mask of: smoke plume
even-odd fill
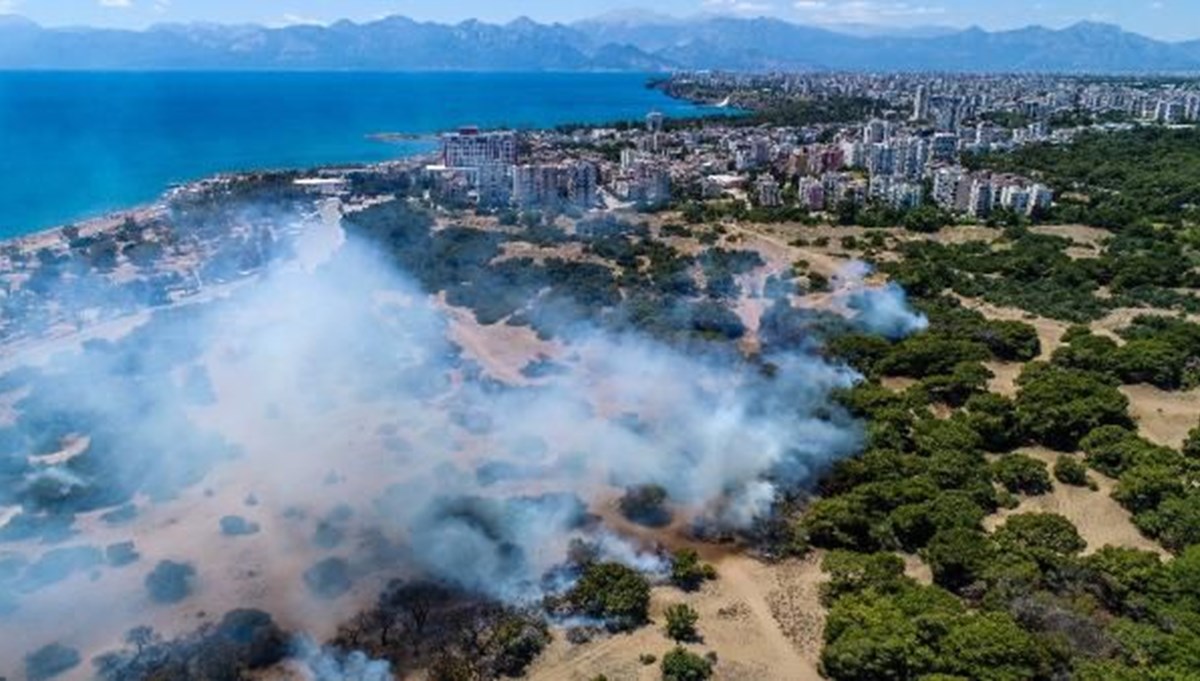
[[[76,641],[86,650],[114,644],[115,633],[148,622],[170,635],[187,612],[245,606],[272,611],[286,626],[325,635],[391,576],[432,577],[509,602],[528,602],[543,594],[546,572],[562,562],[572,539],[586,538],[608,557],[649,571],[663,568],[657,558],[607,531],[597,516],[628,486],[652,484],[667,490],[670,508],[681,517],[709,519],[731,529],[745,528],[769,511],[779,492],[810,481],[822,468],[860,447],[860,426],[829,400],[831,392],[859,380],[855,372],[806,351],[769,357],[774,370],[729,354],[686,352],[645,338],[574,325],[551,359],[566,369],[518,385],[497,380],[481,360],[448,338],[455,318],[369,246],[337,237],[326,255],[276,266],[248,286],[233,287],[217,301],[160,311],[121,337],[91,341],[44,364],[2,378],[13,387],[20,423],[0,433],[39,459],[6,454],[4,474],[16,482],[0,501],[15,513],[0,533],[13,542],[0,577],[0,600],[16,609],[0,626],[11,633],[0,657],[11,660],[58,637]],[[864,328],[894,338],[924,327],[926,320],[908,309],[901,289],[862,287],[863,270],[842,277],[847,305]],[[155,563],[168,559],[195,566],[195,595],[173,609],[151,603],[141,581]],[[50,582],[36,569],[51,544],[72,547],[115,545],[132,539],[142,560],[120,568],[88,560],[53,568]],[[312,651],[315,679],[386,679],[387,669],[367,660]],[[220,530],[232,514],[262,531],[228,536]],[[79,437],[87,444],[69,459],[52,454]]]

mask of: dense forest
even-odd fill
[[[1200,676],[1200,587],[1200,496],[1195,455],[1200,442],[1199,429],[1181,451],[1151,443],[1136,433],[1127,400],[1116,385],[1156,378],[1128,367],[1137,364],[1166,372],[1163,383],[1176,385],[1175,365],[1158,363],[1154,346],[1188,348],[1200,326],[1170,319],[1142,318],[1120,334],[1129,341],[1119,348],[1105,344],[1083,327],[1075,328],[1049,362],[1027,362],[1011,398],[987,390],[992,374],[983,360],[1028,361],[1041,352],[1034,329],[1021,322],[990,322],[949,299],[931,295],[920,302],[933,320],[929,332],[894,344],[856,335],[834,339],[828,350],[851,362],[871,379],[842,395],[843,402],[869,423],[869,441],[864,455],[837,465],[820,484],[820,498],[795,521],[796,545],[826,548],[824,600],[830,609],[821,664],[832,679],[1180,679]],[[992,532],[985,531],[984,518],[1029,497],[1050,493],[1055,485],[1089,486],[1097,474],[1117,479],[1113,498],[1132,513],[1135,525],[1177,555],[1166,563],[1156,553],[1109,546],[1084,556],[1085,543],[1070,521],[1055,514],[1015,513]],[[906,576],[900,553],[919,554],[932,570],[934,584],[926,586]],[[912,387],[894,392],[878,382],[889,375],[918,379]],[[1032,446],[1059,452],[1053,465],[1021,448]]]

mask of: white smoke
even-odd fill
[[[306,681],[393,681],[394,677],[389,663],[385,660],[374,660],[361,651],[344,652],[330,647],[321,647],[308,638],[302,638],[295,643],[289,666],[298,672]]]
[[[930,323],[925,315],[915,311],[909,306],[906,293],[903,288],[893,282],[877,286],[867,285],[866,280],[872,273],[871,267],[859,260],[845,265],[834,278],[835,299],[852,312],[852,321],[868,332],[894,340],[900,339],[927,329]]]
[[[61,479],[96,491],[95,515],[108,503],[134,502],[146,519],[128,527],[105,527],[79,540],[107,543],[135,537],[143,572],[160,559],[184,559],[197,567],[198,599],[269,610],[288,626],[324,633],[374,593],[367,587],[391,576],[431,577],[513,603],[541,596],[547,571],[562,563],[571,539],[583,538],[598,546],[603,556],[655,574],[666,570],[662,559],[603,529],[595,518],[625,487],[655,483],[667,490],[672,508],[690,516],[713,518],[731,529],[744,528],[769,512],[780,491],[809,482],[823,467],[858,450],[861,427],[829,401],[831,391],[854,384],[857,374],[807,352],[770,358],[779,369],[772,377],[740,357],[696,355],[642,337],[593,329],[573,334],[555,360],[570,369],[521,388],[478,379],[479,370],[447,336],[452,321],[425,292],[362,243],[333,239],[339,250],[327,263],[279,266],[226,300],[160,315],[145,328],[132,356],[114,347],[66,359],[36,403],[43,410],[84,411],[112,437],[97,437]],[[37,599],[37,619],[26,609],[0,627],[27,626],[33,643],[58,634],[53,625],[72,612],[73,634],[93,642],[161,613],[145,599],[140,578],[113,577],[97,588],[76,579]],[[906,308],[902,290],[861,286],[865,271],[840,277],[847,304],[865,328],[893,337],[924,327],[926,321]],[[385,665],[352,655],[312,653],[310,666],[316,680],[391,678]],[[221,537],[215,520],[236,511],[264,529],[253,537]],[[212,400],[195,400],[183,387],[197,382],[210,388]],[[177,356],[205,378],[184,382]],[[340,560],[335,570],[306,571],[317,559]],[[249,572],[258,583],[231,583],[226,575]]]

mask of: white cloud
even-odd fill
[[[703,7],[708,11],[723,13],[748,14],[756,14],[760,15],[773,13],[776,9],[774,3],[752,0],[704,0]]]
[[[940,6],[917,4],[909,2],[876,0],[794,0],[792,7],[806,19],[818,23],[855,23],[884,24],[946,14],[945,8]]]
[[[327,22],[311,17],[289,13],[283,15],[280,21],[273,24],[273,26],[277,27],[301,25],[327,25]]]
[[[128,8],[133,6],[132,0],[99,0],[99,4],[104,7],[115,8]]]

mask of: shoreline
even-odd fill
[[[0,239],[0,249],[15,248],[24,253],[62,245],[66,229],[78,229],[80,237],[94,236],[118,229],[128,218],[140,223],[168,217],[172,200],[177,196],[200,192],[224,182],[234,182],[260,176],[296,174],[298,179],[327,176],[332,173],[346,173],[368,171],[400,165],[404,166],[429,160],[430,155],[423,152],[383,162],[329,165],[301,168],[279,168],[227,171],[180,183],[174,183],[153,200],[69,222],[39,229],[23,234]]]
[[[284,173],[315,174],[340,170],[368,170],[432,158],[430,150],[413,150],[410,154],[402,152],[387,160],[356,162],[336,162],[324,165],[247,168],[219,171],[184,181],[165,183],[163,189],[156,197],[124,207],[104,209],[53,225],[37,227],[14,235],[0,237],[0,248],[17,247],[27,251],[34,244],[44,241],[50,244],[68,227],[79,228],[82,235],[98,234],[112,228],[112,223],[119,224],[127,218],[160,217],[168,210],[171,196],[177,192],[183,192],[223,180]],[[670,88],[671,76],[662,74],[648,75],[643,88],[659,92],[668,99],[691,106],[697,110],[684,115],[671,116],[681,121],[719,119],[751,112],[732,106],[721,106],[717,103],[675,92]],[[410,132],[395,130],[382,130],[365,134],[365,138],[386,145],[435,142],[441,132]],[[611,118],[595,122],[567,121],[554,125],[520,128],[521,132],[543,133],[551,132],[562,126],[581,126],[591,128],[615,127],[635,122],[637,118]],[[484,126],[483,130],[498,129],[494,126]]]

